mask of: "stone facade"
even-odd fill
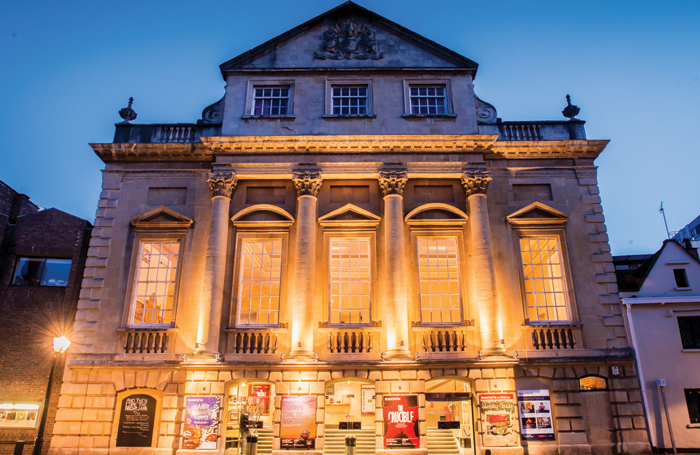
[[[24,441],[24,453],[31,453],[37,435],[39,418],[43,410],[52,362],[52,337],[68,334],[72,327],[88,245],[91,225],[86,221],[56,209],[41,210],[25,196],[0,182],[0,315],[0,342],[2,346],[0,357],[0,402],[4,405],[28,405],[28,409],[36,409],[37,420],[24,422],[0,419],[0,453],[15,453],[17,441]],[[71,261],[66,285],[18,284],[15,279],[15,272],[21,258],[57,258]],[[48,452],[61,386],[64,358],[57,358],[43,436],[42,454]]]
[[[649,449],[633,359],[629,353],[593,162],[608,142],[585,139],[582,121],[501,122],[494,107],[478,99],[472,90],[477,64],[355,4],[348,2],[220,66],[227,87],[224,99],[207,108],[198,124],[154,125],[118,124],[113,144],[91,144],[106,166],[75,325],[75,347],[66,372],[52,453],[190,453],[196,433],[187,404],[191,397],[219,397],[223,419],[202,449],[209,453],[237,453],[245,432],[239,419],[242,402],[262,426],[260,453],[280,453],[290,444],[306,444],[286,437],[286,396],[316,396],[307,429],[315,436],[312,453],[335,453],[341,416],[360,423],[361,453],[436,453],[434,442],[445,434],[455,453],[606,453],[623,450],[639,452]],[[551,397],[552,413],[539,424],[554,430],[553,439],[524,439],[514,399],[520,390],[543,390]],[[142,448],[120,441],[123,399],[136,395],[153,396],[158,406]],[[389,448],[384,435],[393,425],[383,414],[386,396],[416,399],[415,438],[401,448]],[[579,378],[606,378],[606,389],[581,392]],[[503,398],[508,414],[489,414],[483,400]],[[158,265],[172,280],[149,275],[156,250]],[[536,260],[522,248],[544,249]]]

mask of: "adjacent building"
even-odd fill
[[[15,453],[18,440],[25,453],[31,453],[44,410],[52,363],[53,337],[68,335],[72,330],[92,225],[86,221],[56,209],[41,209],[27,197],[0,181],[0,347],[0,453]],[[43,454],[48,452],[63,374],[63,359],[57,359],[48,406],[46,423],[43,435]]]
[[[658,251],[640,263],[629,257],[615,257],[619,288],[622,299],[626,326],[631,344],[635,350],[644,403],[649,423],[650,441],[653,447],[669,453],[672,449],[672,438],[678,449],[695,452],[700,449],[700,365],[697,358],[700,353],[700,267],[697,250],[693,248],[685,248],[673,240],[666,240]]]
[[[574,452],[579,453],[642,452],[649,448],[637,370],[629,348],[597,182],[595,161],[608,141],[587,139],[577,108],[570,103],[563,112],[568,120],[532,122],[501,121],[494,107],[474,94],[477,63],[349,1],[219,66],[226,85],[224,98],[205,109],[199,122],[186,124],[136,124],[133,106],[124,108],[112,143],[90,144],[106,166],[76,317],[73,342],[51,446],[53,453],[233,454],[241,451],[251,431],[259,434],[258,452],[338,453],[347,431],[358,435],[358,453],[428,453],[497,454]]]

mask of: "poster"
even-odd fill
[[[375,386],[361,385],[361,396],[362,404],[361,413],[364,415],[371,414],[375,414],[375,405],[374,401],[375,397]]]
[[[483,435],[483,447],[507,447],[519,445],[518,426],[518,417],[516,406],[515,393],[482,393],[478,395],[481,413],[481,420]]]
[[[399,395],[395,396],[383,396],[383,403],[384,427],[384,448],[419,448],[420,444],[418,426],[418,397],[415,395]]]
[[[221,398],[216,396],[188,396],[185,400],[184,429],[182,449],[194,450],[213,450],[217,449],[220,405]]]
[[[517,392],[520,414],[522,439],[527,440],[555,440],[553,424],[552,411],[549,390],[543,389],[541,390],[522,390]]]
[[[317,397],[313,396],[281,396],[281,415],[280,436],[282,449],[315,449]]]
[[[35,428],[37,423],[39,406],[38,404],[0,404],[0,428],[6,427],[15,428]]]
[[[249,384],[248,394],[251,412],[251,414],[260,416],[261,415],[270,415],[270,396],[271,386],[268,384]]]
[[[155,398],[149,395],[141,394],[127,396],[121,403],[120,416],[117,429],[116,447],[151,447],[152,444],[157,402]]]

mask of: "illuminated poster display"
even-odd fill
[[[361,385],[361,391],[362,407],[361,411],[363,415],[375,413],[375,405],[374,401],[375,397],[375,387],[373,386]]]
[[[383,396],[383,403],[384,427],[384,447],[401,449],[406,448],[420,448],[420,443],[418,425],[418,397],[415,395],[399,395],[395,396]]]
[[[38,404],[0,404],[0,428],[35,428],[37,423],[39,406]]]
[[[482,427],[485,431],[483,435],[483,447],[507,447],[519,445],[518,428],[518,418],[516,404],[515,393],[480,393],[478,395],[481,412],[481,417]]]
[[[117,447],[150,447],[152,443],[157,400],[152,396],[141,394],[128,396],[122,401],[119,422],[118,421],[116,444]]]
[[[270,396],[271,386],[267,384],[249,384],[248,396],[250,404],[259,409],[259,412],[254,413],[258,415],[269,415],[270,411]]]
[[[522,390],[517,392],[520,414],[522,439],[527,440],[555,440],[553,425],[552,411],[549,390],[543,389],[541,390]]]
[[[281,415],[280,436],[282,449],[315,449],[316,427],[316,418],[317,398],[314,396],[283,396],[281,399]]]
[[[199,450],[213,450],[217,449],[218,432],[219,425],[220,397],[212,396],[190,396],[185,399],[184,429],[182,449]]]

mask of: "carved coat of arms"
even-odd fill
[[[348,19],[335,24],[324,31],[323,38],[322,50],[314,54],[314,59],[333,59],[337,60],[344,59],[381,59],[384,55],[379,53],[374,32],[364,24],[352,19]]]

